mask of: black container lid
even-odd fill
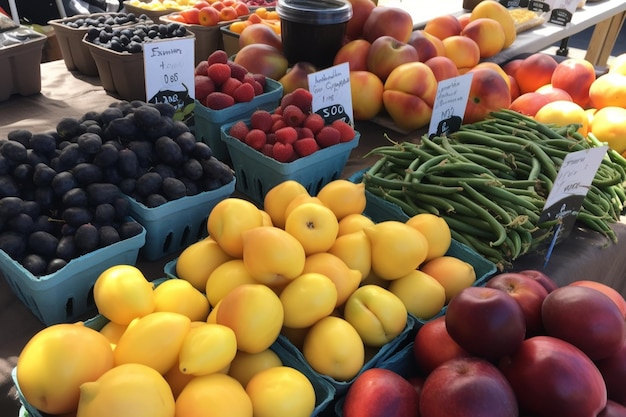
[[[276,10],[280,18],[292,22],[321,25],[322,24],[334,24],[347,22],[352,17],[352,4],[345,0],[278,0]]]

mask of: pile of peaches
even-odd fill
[[[215,0],[213,1],[199,0],[183,10],[168,15],[168,19],[182,23],[189,24],[193,24],[205,26],[215,26],[220,23],[236,20],[243,16],[250,14],[250,10],[246,2],[239,0]]]

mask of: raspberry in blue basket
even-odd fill
[[[257,150],[260,150],[266,142],[266,133],[259,129],[252,129],[245,135],[244,142],[251,147]]]
[[[303,127],[297,127],[296,130],[298,134],[298,139],[307,138],[314,138],[315,135],[314,134],[309,128],[305,127],[301,126]]]
[[[315,138],[321,148],[325,148],[339,143],[341,135],[339,131],[335,128],[330,126],[325,126],[318,132]]]
[[[285,94],[281,100],[280,107],[284,110],[287,106],[291,104],[295,105],[301,109],[303,113],[307,114],[311,113],[312,109],[312,94],[306,89],[300,87],[289,93]]]
[[[243,82],[249,73],[247,69],[241,65],[239,64],[234,63],[234,62],[230,60],[226,63],[230,66],[231,70],[231,76]]]
[[[261,148],[260,152],[265,155],[271,158],[273,158],[273,143],[267,143]]]
[[[246,136],[249,131],[249,129],[247,125],[244,121],[240,120],[232,125],[227,133],[231,136],[241,141],[244,141]]]
[[[309,137],[300,139],[293,143],[293,147],[295,151],[300,157],[304,157],[309,155],[315,152],[320,149],[320,148],[316,140],[312,137]]]
[[[228,61],[228,56],[226,52],[224,50],[218,49],[211,53],[206,60],[209,65],[216,63],[226,64]]]
[[[241,85],[242,85],[242,82],[235,78],[230,77],[220,87],[220,91],[226,94],[230,95],[234,97],[234,93],[235,89]],[[237,101],[236,98],[235,101]]]
[[[261,87],[265,88],[266,84],[266,77],[264,74],[258,73],[254,73],[252,74],[256,82],[257,81],[261,86]]]
[[[215,85],[211,78],[206,75],[195,75],[194,77],[195,97],[201,100],[211,93],[215,91]]]
[[[273,146],[273,151],[272,149],[274,159],[280,162],[287,163],[293,161],[296,157],[295,152],[291,143],[283,143],[277,141]]]
[[[331,123],[331,127],[336,128],[340,133],[340,142],[347,142],[352,140],[355,136],[355,132],[353,128],[350,124],[343,120],[337,119]]]
[[[246,83],[243,83],[235,89],[233,93],[233,96],[236,102],[250,102],[254,99],[255,95],[254,87],[250,84]]]
[[[216,91],[208,95],[205,100],[205,106],[211,109],[216,110],[220,110],[231,106],[235,103],[233,97],[227,94]]]
[[[216,85],[220,86],[227,80],[231,77],[231,69],[227,64],[223,63],[215,63],[208,66],[207,72],[208,76],[213,80]]]
[[[256,110],[251,114],[250,121],[250,126],[253,128],[259,129],[266,133],[270,132],[274,122],[271,114],[266,110]]]
[[[306,118],[305,114],[298,106],[291,104],[283,108],[283,112],[282,114],[283,118],[288,126],[296,127],[302,125]]]
[[[276,141],[276,136],[274,132],[269,132],[268,134],[267,132],[266,142],[273,145]]]
[[[286,121],[281,118],[282,119],[274,120],[273,124],[271,128],[271,132],[275,132],[280,129],[286,127],[287,127],[287,125]]]
[[[293,144],[298,138],[298,134],[295,128],[290,126],[287,126],[282,128],[275,131],[274,133],[276,137],[277,142]]]
[[[303,126],[311,130],[315,136],[325,125],[325,122],[322,116],[316,113],[310,113],[304,121]]]

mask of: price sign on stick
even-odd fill
[[[308,75],[309,90],[312,95],[312,111],[321,115],[327,124],[331,123],[335,120],[342,119],[352,125],[354,125],[350,85],[349,64],[343,63]]]
[[[195,101],[194,74],[194,38],[179,38],[144,43],[144,64],[146,95],[146,101],[150,103],[168,103],[174,106],[177,111],[175,118],[182,120],[192,112]]]
[[[574,226],[580,208],[598,169],[608,149],[607,145],[570,153],[564,158],[563,163],[558,173],[539,219],[540,223],[551,221],[556,221],[554,236],[551,242],[546,255],[545,263],[547,264],[556,243],[569,235]]]
[[[428,133],[429,137],[445,135],[460,129],[465,111],[471,85],[473,73],[466,73],[466,74],[444,80],[438,83],[437,91]]]

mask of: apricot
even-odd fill
[[[515,40],[517,36],[517,32],[514,20],[504,5],[497,1],[480,1],[477,5],[471,12],[470,20],[476,20],[480,18],[490,18],[496,20],[501,24],[505,37],[503,48],[508,48]]]
[[[479,18],[469,21],[465,27],[461,32],[461,35],[470,38],[476,42],[479,48],[481,58],[488,58],[497,54],[503,49],[505,42],[505,34],[501,24],[496,20],[489,18]]]
[[[478,64],[480,60],[480,50],[478,44],[473,40],[471,38],[459,35],[453,35],[442,40],[445,50],[445,55],[452,60],[459,69],[464,68],[472,68]]]

